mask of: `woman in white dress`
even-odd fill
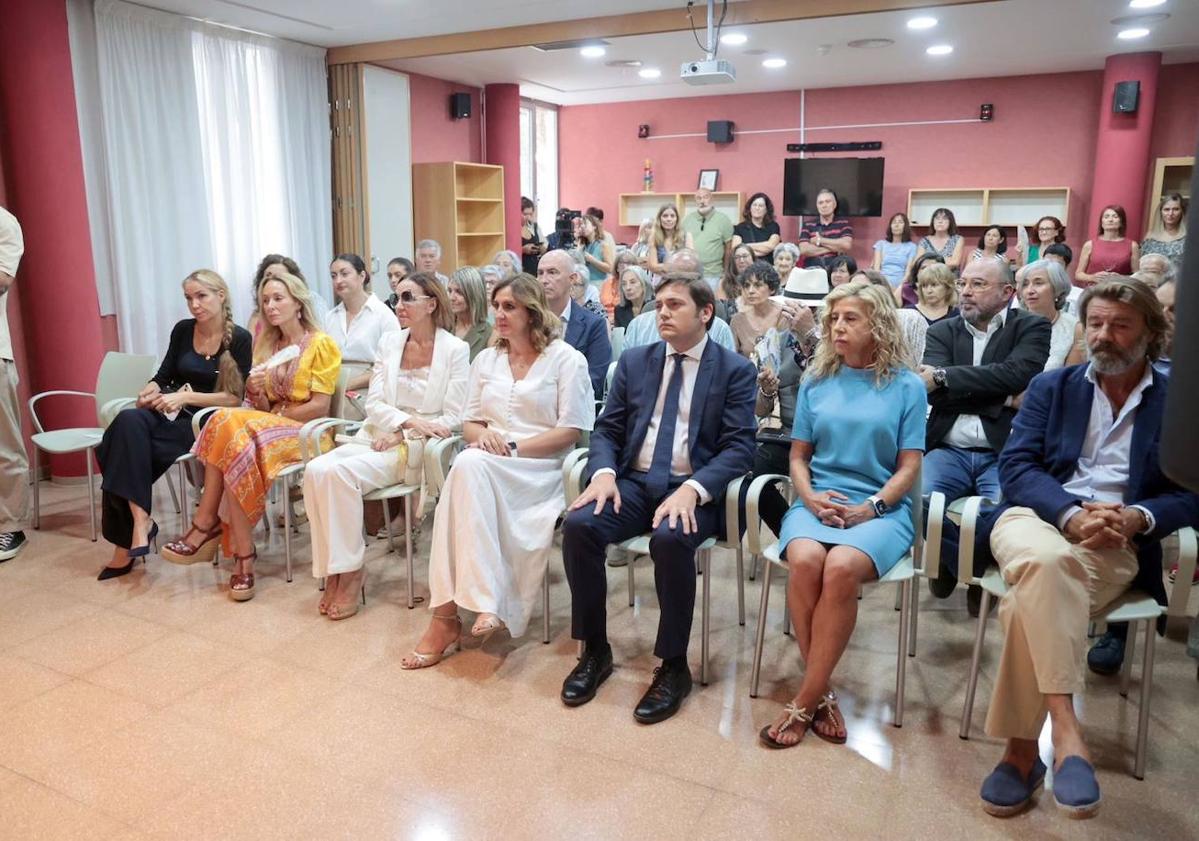
[[[462,628],[459,607],[479,614],[471,634],[484,638],[505,625],[515,638],[524,634],[546,570],[556,520],[564,508],[561,468],[564,456],[594,423],[594,399],[585,357],[560,339],[561,323],[548,308],[539,281],[524,273],[497,283],[492,296],[498,341],[478,355],[471,367],[463,436],[468,445],[457,457],[443,487],[434,520],[429,574],[431,623],[414,649],[400,664],[405,670],[431,666],[458,649]]]
[[[374,359],[381,338],[386,334],[400,329],[394,313],[372,293],[370,276],[361,257],[355,254],[338,254],[330,264],[330,275],[339,303],[324,316],[323,323],[324,329],[340,348],[343,362],[368,362]],[[371,374],[366,371],[349,379],[347,389],[358,389],[368,386]]]
[[[1045,371],[1086,362],[1084,330],[1077,317],[1066,311],[1065,307],[1072,285],[1064,267],[1056,261],[1042,259],[1030,263],[1020,271],[1022,278],[1018,283],[1018,292],[1021,303],[1028,311],[1041,315],[1052,323],[1049,355],[1044,367]]]
[[[314,577],[327,579],[318,611],[336,621],[358,612],[358,595],[365,577],[362,494],[390,485],[413,481],[412,469],[420,470],[421,461],[416,456],[424,439],[447,437],[460,429],[469,369],[467,344],[449,332],[453,324],[448,294],[434,274],[418,273],[397,283],[397,313],[401,330],[383,334],[375,355],[365,407],[366,419],[351,441],[311,461],[304,473],[304,499],[310,522]],[[424,489],[415,510],[422,510]]]

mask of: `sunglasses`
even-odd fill
[[[407,290],[398,295],[397,304],[409,305],[421,300],[427,299],[431,296],[425,295],[415,295]]]

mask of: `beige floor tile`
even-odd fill
[[[0,709],[7,710],[70,680],[70,676],[8,654],[0,654]]]
[[[4,610],[0,612],[0,648],[9,649],[100,611],[97,605],[48,590],[13,582],[10,578],[0,576],[0,586],[3,590],[5,603]],[[0,566],[0,572],[20,562],[29,561],[23,555]]]
[[[81,804],[37,782],[15,775],[0,777],[0,836],[9,839],[36,839],[40,841],[78,841],[82,839],[109,841],[128,832],[129,828],[100,811]]]
[[[84,674],[86,680],[156,706],[165,706],[239,666],[235,650],[187,633],[176,631],[92,671]]]
[[[79,676],[140,648],[169,633],[169,629],[161,625],[144,621],[110,610],[101,610],[25,643],[12,649],[13,653],[26,659],[68,674]]]

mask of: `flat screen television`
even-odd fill
[[[817,216],[816,199],[819,191],[826,188],[834,191],[838,198],[837,216],[862,217],[880,217],[882,213],[884,158],[785,158],[783,198],[784,216]]]

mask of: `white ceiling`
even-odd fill
[[[690,31],[612,39],[606,57],[586,60],[575,50],[547,53],[528,47],[393,61],[386,66],[478,86],[494,82],[518,82],[523,95],[563,105],[601,102],[1014,75],[1098,69],[1110,54],[1160,49],[1167,64],[1199,60],[1199,0],[1170,0],[1153,10],[1130,10],[1127,0],[997,0],[991,3],[933,9],[940,23],[932,29],[914,33],[905,27],[912,12],[891,12],[739,27],[750,40],[740,47],[721,46],[718,57],[733,61],[738,77],[733,85],[691,86],[678,80],[679,65],[704,56]],[[683,0],[384,0],[138,0],[147,5],[322,46],[332,46],[685,6]],[[1136,41],[1118,41],[1112,20],[1122,15],[1169,13],[1169,21],[1151,24],[1152,35]],[[634,68],[607,67],[605,61],[638,60],[663,72],[657,81],[642,80]],[[896,43],[883,49],[850,49],[847,42],[864,38],[891,38]],[[951,43],[956,51],[947,57],[931,58],[923,50],[933,43]],[[769,55],[788,59],[782,71],[763,68],[760,62]]]

